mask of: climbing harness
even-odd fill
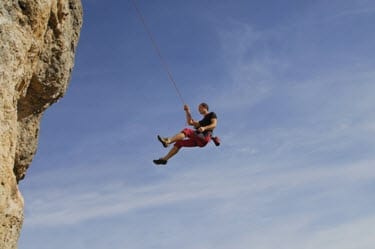
[[[167,74],[170,81],[173,85],[183,105],[185,102],[174,78],[170,70],[166,61],[162,55],[161,51],[156,41],[145,20],[145,19],[137,5],[136,0],[130,0],[133,6],[136,11],[139,18],[142,23],[145,30],[157,54],[160,60],[160,61],[164,68]]]

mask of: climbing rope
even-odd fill
[[[144,17],[141,12],[138,6],[137,5],[136,0],[130,0],[136,11],[138,16],[141,21],[146,32],[158,56],[160,60],[160,61],[166,72],[170,81],[173,85],[183,105],[185,102],[174,78],[170,70],[166,61],[162,55],[161,51],[154,38],[154,37],[147,24]]]

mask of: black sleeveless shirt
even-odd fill
[[[211,112],[206,115],[205,115],[203,119],[199,121],[199,123],[201,127],[203,126],[207,126],[211,124],[212,123],[211,120],[212,119],[214,118],[217,119],[217,116],[215,112]],[[212,132],[212,130],[208,130],[207,132]],[[207,131],[203,132],[206,133],[206,132]]]

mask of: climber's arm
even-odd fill
[[[186,118],[187,124],[188,124],[195,127],[196,128],[198,128],[200,126],[199,122],[196,121],[192,118],[189,106],[185,105],[184,104],[184,109],[186,113]]]

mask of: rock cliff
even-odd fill
[[[65,94],[73,66],[75,51],[82,22],[82,9],[80,0],[0,0],[0,7],[0,249],[12,249],[17,248],[17,243],[23,220],[23,199],[18,188],[18,182],[23,179],[36,151],[38,136],[39,124],[43,111]]]

